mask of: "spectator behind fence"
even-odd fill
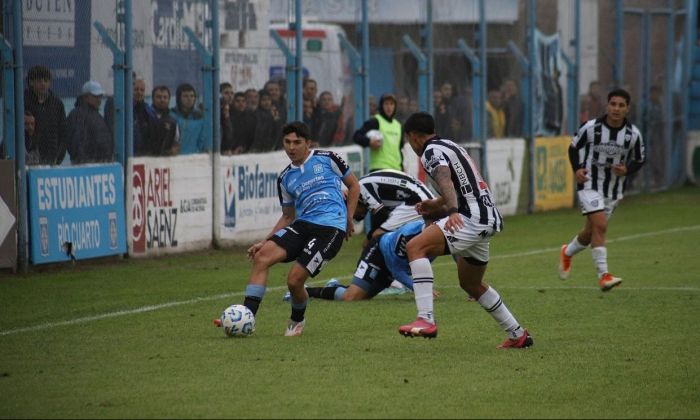
[[[407,119],[410,114],[409,111],[409,99],[406,95],[401,95],[397,97],[397,106],[395,118],[402,123]]]
[[[248,110],[252,112],[256,112],[258,108],[259,104],[259,93],[256,89],[250,88],[245,91],[246,105]]]
[[[50,89],[51,75],[49,69],[44,66],[34,66],[29,71],[27,77],[29,88],[25,90],[24,95],[25,109],[31,112],[35,119],[36,129],[37,148],[39,153],[39,163],[52,165],[61,163],[64,159],[67,147],[67,123],[65,109],[63,103]]]
[[[465,91],[464,95],[455,94],[452,83],[448,82],[444,82],[440,88],[441,93],[449,115],[449,119],[451,127],[459,126],[459,131],[453,131],[451,139],[457,142],[465,142],[472,138],[472,110],[471,105],[467,98],[469,97],[470,91]],[[455,118],[462,122],[459,124],[453,124],[452,122]]]
[[[150,154],[150,146],[152,142],[151,138],[154,134],[154,128],[157,118],[154,109],[145,102],[145,91],[146,87],[144,79],[134,79],[133,94],[133,144],[134,156],[141,156]]]
[[[506,123],[505,134],[506,137],[523,137],[523,105],[521,96],[519,94],[517,86],[514,80],[510,79],[506,79],[501,86],[501,90],[503,102],[503,107],[505,114]]]
[[[230,113],[230,117],[232,122],[233,134],[233,154],[247,153],[254,141],[256,126],[256,118],[255,113],[247,109],[245,94],[242,92],[235,92],[233,103]]]
[[[326,147],[343,144],[344,136],[344,124],[341,110],[334,102],[332,93],[328,91],[323,91],[319,98],[319,106],[320,110],[317,130],[313,137],[318,143],[320,147]]]
[[[376,97],[374,95],[370,95],[369,98],[369,116],[373,116],[377,114],[378,112],[378,106]]]
[[[487,137],[492,138],[503,138],[505,135],[505,128],[506,120],[505,113],[502,106],[503,104],[501,92],[498,90],[490,90],[488,93],[488,98],[485,105],[487,113]]]
[[[228,155],[233,154],[234,145],[233,130],[231,115],[232,106],[234,97],[234,93],[232,85],[227,82],[222,82],[219,87],[220,121],[221,142],[220,147],[220,153]]]
[[[177,122],[180,134],[179,141],[180,145],[179,154],[185,154],[208,152],[207,137],[204,128],[204,120],[202,112],[195,107],[197,96],[195,89],[190,83],[184,83],[179,85],[176,91],[176,106],[170,111]]]
[[[72,163],[77,164],[95,162],[111,162],[113,158],[114,145],[112,135],[105,120],[99,111],[104,93],[103,89],[99,82],[90,80],[83,85],[80,96],[76,100],[75,107],[68,116],[68,151]]]
[[[309,116],[304,115],[304,121],[308,126],[313,137],[312,144],[316,148],[318,145],[318,140],[314,134],[318,131],[318,127],[320,123],[320,114],[321,110],[319,104],[319,99],[317,96],[318,89],[316,80],[309,78],[304,78],[302,89],[303,100],[310,100],[312,112]]]
[[[145,149],[149,154],[157,156],[172,156],[179,154],[180,144],[180,134],[178,125],[176,120],[170,113],[169,105],[171,96],[169,88],[164,85],[153,87],[152,94],[152,108],[155,114],[155,118],[151,132],[150,141]]]
[[[270,96],[272,104],[277,110],[280,119],[284,124],[287,119],[287,102],[284,96],[283,88],[281,82],[276,80],[270,80],[264,85],[264,90],[268,92]]]
[[[261,90],[259,93],[259,106],[255,113],[256,117],[256,129],[253,143],[249,151],[258,153],[276,150],[279,143],[279,138],[281,135],[282,122],[276,109],[272,104],[271,97],[267,91]]]
[[[579,122],[581,125],[589,120],[603,116],[606,112],[607,103],[603,97],[600,84],[598,81],[591,81],[589,85],[589,91],[581,98]]]
[[[393,169],[403,171],[403,156],[402,152],[403,144],[403,132],[401,123],[395,118],[397,101],[394,95],[390,93],[386,93],[381,96],[379,103],[379,112],[364,122],[362,127],[355,132],[353,136],[353,141],[360,146],[370,148],[369,167],[370,171],[381,169]],[[373,134],[378,131],[382,136],[372,135],[370,139],[367,134]]]
[[[433,114],[434,116],[436,133],[442,137],[448,139],[454,139],[451,126],[451,118],[448,111],[446,103],[443,100],[442,94],[440,90],[435,90],[433,93],[434,110]]]
[[[35,118],[29,110],[25,110],[24,115],[25,146],[26,151],[25,158],[25,163],[28,165],[35,165],[40,163],[40,156],[38,148],[38,140],[37,138]]]

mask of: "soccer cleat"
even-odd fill
[[[324,286],[325,287],[335,287],[340,286],[340,283],[336,278],[332,278],[326,282]]]
[[[290,320],[284,335],[288,337],[300,336],[302,334],[305,324],[305,320],[300,321],[302,322],[297,322]]]
[[[422,318],[418,317],[415,321],[409,324],[401,326],[399,329],[399,333],[407,337],[414,337],[435,338],[437,335],[437,325],[429,322]]]
[[[614,277],[611,273],[605,273],[599,279],[598,283],[602,291],[604,292],[608,291],[617,286],[622,282],[622,279],[618,277]]]
[[[222,323],[220,319],[214,319],[213,321],[216,327],[221,327],[222,325]]]
[[[519,348],[526,348],[531,346],[535,343],[526,329],[523,335],[516,339],[507,339],[497,347],[498,349]]]
[[[405,294],[410,292],[410,289],[407,288],[402,286],[403,287],[397,287],[391,286],[384,289],[380,292],[379,291],[378,295],[387,296],[400,295]]]
[[[567,248],[567,244],[563,244],[560,250],[560,260],[558,270],[559,268],[559,279],[563,280],[567,279],[570,273],[571,267],[571,257],[567,256],[565,252]]]

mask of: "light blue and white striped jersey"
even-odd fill
[[[331,151],[313,150],[301,166],[289,165],[284,169],[278,178],[278,192],[280,203],[283,207],[295,206],[296,220],[302,220],[319,225],[337,228],[344,232],[347,228],[347,209],[342,191],[342,179],[350,173],[349,167],[339,155]]]
[[[413,291],[413,283],[406,253],[406,245],[408,241],[422,232],[425,223],[421,220],[417,220],[406,224],[397,230],[383,234],[379,240],[379,247],[384,259],[386,265],[394,279],[400,282]]]

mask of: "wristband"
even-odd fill
[[[452,207],[447,210],[447,214],[450,215],[454,213],[457,213],[458,211],[459,210],[455,207]]]

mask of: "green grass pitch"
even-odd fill
[[[211,323],[228,304],[241,303],[250,266],[242,249],[215,250],[148,260],[136,259],[85,262],[56,268],[38,268],[26,276],[0,274],[0,418],[700,418],[700,187],[684,187],[661,193],[626,197],[613,216],[608,231],[609,269],[625,281],[610,293],[599,292],[589,249],[574,258],[571,278],[561,282],[557,275],[558,249],[579,230],[584,218],[574,209],[505,218],[505,230],[493,239],[486,278],[536,341],[528,350],[496,350],[505,336],[490,316],[458,288],[454,265],[447,256],[435,260],[436,289],[442,294],[434,303],[440,333],[436,340],[401,337],[397,326],[415,319],[414,295],[380,296],[372,301],[346,303],[312,300],[307,311],[307,326],[301,338],[282,337],[290,309],[282,298],[288,264],[272,268],[266,296],[258,313],[256,334],[246,338],[228,338]],[[360,251],[361,236],[357,234],[310,284],[318,286],[333,276],[348,282]]]

